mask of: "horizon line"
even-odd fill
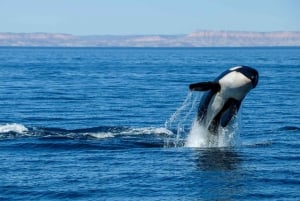
[[[99,33],[81,34],[70,33],[64,32],[46,32],[42,31],[26,32],[17,32],[5,31],[1,31],[0,34],[61,34],[65,35],[82,36],[151,36],[155,35],[166,36],[179,36],[186,35],[199,32],[225,32],[248,33],[282,33],[287,32],[300,33],[300,30],[294,31],[296,30],[290,31],[286,30],[270,31],[251,31],[231,30],[216,30],[202,29],[204,30],[199,29],[201,30],[197,30],[187,33],[168,34],[152,33],[148,33],[142,34],[144,33],[133,34],[135,33],[129,34],[117,34],[111,33],[101,34]]]

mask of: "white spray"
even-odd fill
[[[191,123],[190,121],[192,113],[195,112],[195,108],[196,108],[199,97],[199,93],[195,93],[189,92],[181,105],[171,116],[165,123],[165,128],[169,130],[174,130],[174,126],[175,126],[176,132],[176,136],[169,137],[165,139],[165,147],[179,147],[184,146],[185,142],[184,143],[183,136],[184,138],[190,127]]]
[[[211,134],[208,130],[199,124],[196,119],[194,121],[192,115],[196,110],[199,100],[199,93],[195,93],[189,92],[181,105],[171,116],[165,123],[165,129],[171,130],[175,127],[176,131],[176,135],[165,139],[164,147],[179,147],[183,146],[188,147],[204,148],[213,147],[221,147],[236,146],[240,144],[239,133],[239,115],[236,115],[226,127],[224,128],[220,126],[218,129],[218,135]]]
[[[187,139],[185,145],[187,147],[207,148],[210,147],[223,147],[236,146],[240,144],[239,134],[238,117],[237,115],[226,128],[225,126],[224,128],[220,126],[218,129],[218,135],[210,133],[207,129],[198,123],[197,120],[194,120],[190,131],[187,137]]]

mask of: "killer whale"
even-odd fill
[[[190,91],[205,91],[202,97],[198,107],[197,117],[197,121],[200,125],[206,129],[212,134],[217,135],[220,126],[225,128],[233,118],[238,112],[242,102],[248,92],[257,86],[259,77],[258,71],[251,67],[247,66],[237,66],[229,69],[220,74],[214,81],[202,82],[191,84],[189,86]]]

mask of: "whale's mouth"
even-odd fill
[[[220,90],[221,88],[220,84],[217,82],[200,82],[198,83],[190,84],[189,87],[190,90],[193,91],[206,91],[211,90],[216,91],[216,92]]]

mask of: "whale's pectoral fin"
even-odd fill
[[[220,122],[221,126],[223,127],[227,126],[227,125],[233,117],[237,114],[241,104],[241,101],[240,101],[233,99],[229,99],[226,103],[224,107],[224,109],[221,115]]]
[[[190,90],[195,91],[209,91],[207,90],[219,91],[220,89],[221,88],[219,83],[217,82],[200,82],[198,83],[190,84],[189,87]]]

